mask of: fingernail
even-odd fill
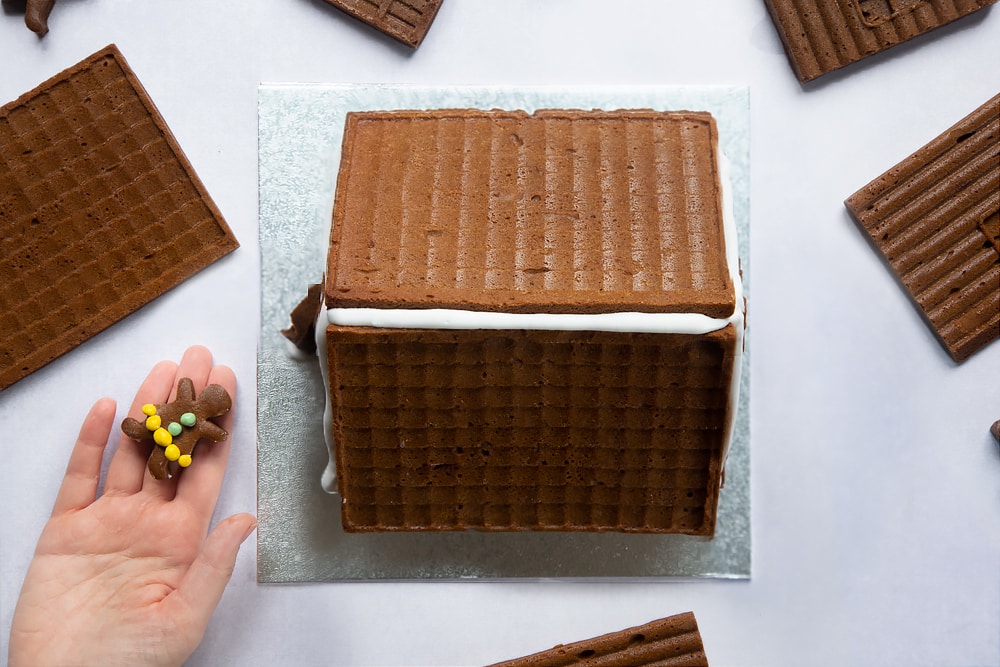
[[[249,536],[258,526],[258,522],[255,518],[250,525],[245,530],[243,535],[241,539],[241,542],[245,541]]]

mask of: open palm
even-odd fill
[[[16,608],[11,631],[10,664],[179,665],[194,651],[231,575],[239,546],[257,524],[250,514],[238,514],[219,523],[209,535],[208,529],[222,482],[230,442],[204,443],[195,451],[193,464],[172,480],[154,480],[145,467],[150,447],[122,438],[110,464],[103,490],[98,497],[101,460],[115,416],[115,403],[104,398],[94,405],[84,422],[74,448],[52,514],[41,535]],[[140,388],[128,415],[140,419],[142,404],[172,401],[178,378],[191,377],[198,392],[209,383],[220,384],[235,397],[235,379],[228,367],[212,366],[212,355],[203,347],[188,349],[179,365],[167,361],[156,365]],[[227,431],[232,419],[231,413],[218,422]]]

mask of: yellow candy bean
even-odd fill
[[[141,410],[145,415],[150,416],[155,415],[157,412],[156,406],[153,404],[146,404],[142,406]]]
[[[147,430],[152,431],[156,431],[161,425],[162,421],[160,416],[154,414],[148,417],[147,418],[145,423]]]
[[[154,442],[158,445],[165,447],[172,443],[172,436],[165,428],[158,428],[154,431],[153,436]]]
[[[171,461],[175,461],[179,459],[180,455],[180,451],[178,447],[173,444],[169,444],[165,449],[164,454],[167,459]]]
[[[191,465],[192,459],[191,455],[186,454],[182,455],[178,458],[178,464],[182,467],[187,467]]]

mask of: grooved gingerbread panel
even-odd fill
[[[116,322],[238,246],[236,240],[121,53],[112,44],[0,109],[0,313],[0,389],[4,388]]]
[[[545,331],[417,330],[330,326],[327,337],[338,480],[345,530],[604,530],[712,535],[724,455],[735,342],[733,326],[707,335]]]
[[[765,0],[793,68],[800,81],[805,82],[916,37],[993,4],[997,0]]]
[[[849,198],[845,203],[855,220],[882,254],[952,357],[959,362],[1000,336],[1000,94]]]
[[[716,126],[711,114],[694,112],[542,110],[537,112],[460,110],[349,113],[336,196],[326,297],[336,307],[439,307],[512,312],[692,312],[720,318],[730,317],[736,305],[725,249]]]
[[[694,613],[687,612],[595,638],[558,646],[542,652],[523,657],[494,664],[489,667],[708,667],[708,662]]]
[[[348,114],[335,200],[325,295],[327,308],[418,309],[439,308],[510,313],[680,313],[721,318],[720,329],[707,334],[477,329],[383,329],[370,326],[329,326],[327,338],[334,449],[346,531],[439,530],[532,530],[664,532],[712,535],[733,404],[731,387],[739,337],[727,319],[735,314],[736,295],[726,251],[716,126],[708,113],[545,109],[534,112],[446,108],[432,111],[379,111]]]
[[[330,4],[395,39],[413,48],[418,47],[426,35],[441,5],[444,0],[324,0]]]

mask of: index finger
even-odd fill
[[[105,398],[96,402],[90,410],[84,421],[69,459],[65,475],[52,511],[53,516],[86,507],[95,500],[99,483],[102,458],[106,447],[115,415],[116,405],[113,400]]]

